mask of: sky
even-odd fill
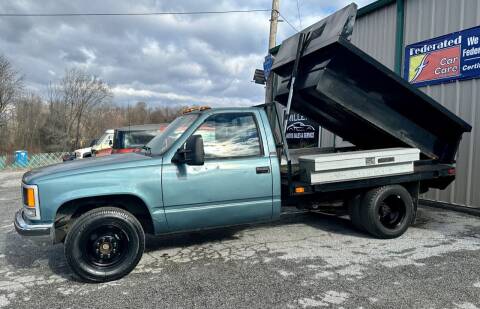
[[[114,95],[113,101],[119,104],[133,104],[142,100],[151,106],[162,105],[170,106],[187,105],[232,106],[248,106],[262,103],[264,99],[264,86],[252,83],[253,71],[261,67],[268,48],[269,12],[256,12],[219,15],[174,16],[170,15],[154,16],[116,16],[46,17],[0,17],[0,53],[7,57],[22,75],[27,89],[45,95],[49,83],[59,81],[67,68],[79,68],[99,77],[110,85]],[[259,9],[271,9],[271,0],[142,0],[130,1],[108,0],[75,0],[20,0],[12,1],[0,0],[0,13],[117,13],[211,11]],[[298,10],[296,0],[280,0],[280,13],[297,29],[304,28],[352,2],[345,0],[298,0]],[[296,32],[285,22],[281,22],[278,29],[277,44]],[[374,0],[356,0],[360,8]]]

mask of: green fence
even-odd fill
[[[63,162],[62,157],[68,153],[64,152],[58,152],[54,153],[50,153],[30,154],[28,156],[28,162],[25,164],[19,164],[15,162],[15,155],[0,155],[0,170],[5,169],[29,169],[46,166]]]

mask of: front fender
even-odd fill
[[[46,181],[38,183],[40,206],[40,214],[42,222],[53,222],[59,208],[67,202],[79,199],[113,195],[129,195],[137,197],[143,201],[147,207],[151,215],[154,224],[155,232],[160,232],[167,229],[162,197],[161,182],[161,166],[149,166],[145,167],[141,167],[118,170],[112,170],[107,173],[98,172],[75,175],[50,179]]]

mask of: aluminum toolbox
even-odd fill
[[[419,149],[411,148],[394,148],[392,149],[385,149],[362,151],[309,155],[299,157],[299,167],[301,180],[311,184],[316,184],[354,180],[412,173],[414,172],[414,162],[420,159],[420,153]]]
[[[353,45],[348,40],[352,32],[356,11],[355,5],[351,5],[302,31],[308,37],[300,54],[292,99],[291,108],[317,122],[322,126],[360,148],[365,150],[384,148],[407,147],[420,149],[423,158],[433,159],[440,163],[453,164],[463,133],[471,131],[471,126],[427,95],[413,87],[399,76]],[[292,73],[301,37],[297,34],[283,42],[275,58],[272,70],[277,74],[274,100],[280,104],[287,105]]]

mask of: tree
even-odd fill
[[[0,54],[0,117],[4,114],[8,106],[13,103],[16,98],[20,94],[23,87],[22,77],[13,68],[11,64],[6,57]]]
[[[8,125],[9,116],[13,116],[13,106],[17,97],[21,94],[23,87],[22,78],[14,69],[6,57],[0,55],[0,153],[6,151],[6,146],[9,142]]]
[[[112,97],[112,93],[108,85],[96,76],[89,75],[84,71],[75,68],[67,70],[64,77],[56,84],[51,84],[49,92],[49,104],[51,113],[59,115],[61,119],[56,121],[57,129],[65,132],[68,140],[66,141],[69,146],[70,150],[78,148],[82,139],[82,130],[86,129],[84,125],[85,117],[91,110],[109,101]]]
[[[181,115],[181,112],[184,107],[182,106],[175,107],[171,107],[161,106],[162,107],[157,107],[150,111],[150,122],[153,123],[168,123],[172,121],[176,118]]]
[[[43,125],[46,112],[46,105],[43,103],[41,98],[35,94],[29,93],[17,99],[15,106],[14,116],[15,114],[14,130],[10,134],[17,149],[25,149],[36,152],[40,151],[41,147],[41,138],[40,129]]]
[[[132,125],[143,124],[148,122],[148,117],[149,111],[145,102],[137,102],[132,108],[129,104],[127,107],[126,120],[128,125]]]

